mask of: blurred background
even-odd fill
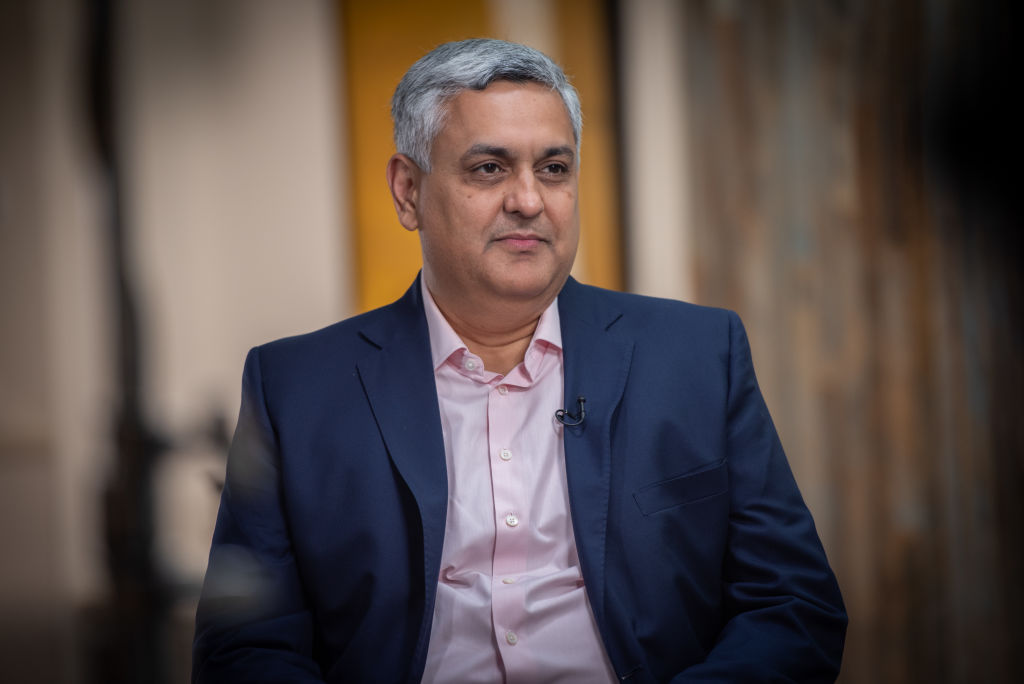
[[[487,35],[530,43],[561,62],[581,92],[585,116],[581,197],[583,240],[575,274],[593,284],[737,309],[747,325],[763,391],[843,590],[851,620],[841,682],[1011,682],[1024,644],[1024,512],[1021,221],[1011,170],[1022,159],[1018,73],[1010,37],[1020,13],[1010,2],[955,0],[0,0],[0,671],[11,682],[186,682],[195,602],[203,574],[247,348],[270,339],[313,329],[397,298],[419,268],[418,238],[399,227],[383,179],[390,151],[389,95],[406,67],[440,41]]]

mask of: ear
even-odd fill
[[[405,154],[394,154],[389,160],[386,169],[387,182],[390,189],[399,221],[408,230],[413,231],[418,229],[418,207],[419,185],[423,172],[413,160]]]

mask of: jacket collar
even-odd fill
[[[430,351],[429,336],[418,278],[400,300],[366,317],[359,333],[379,351],[365,355],[357,363],[359,376],[393,465],[415,500],[422,526],[424,562],[424,610],[409,675],[410,681],[419,681],[425,662],[442,552],[447,508],[447,478],[445,454]]]
[[[606,537],[611,478],[611,433],[614,416],[622,398],[632,359],[633,341],[615,327],[624,313],[598,288],[582,285],[570,277],[559,297],[564,349],[565,376],[564,397],[571,410],[575,411],[577,397],[585,397],[586,418],[579,427],[564,427],[565,458],[573,524],[580,561],[592,607],[599,626],[605,625],[605,577]]]

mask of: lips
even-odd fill
[[[539,235],[533,233],[523,232],[517,232],[499,237],[495,241],[503,244],[514,249],[530,249],[542,243],[548,241]]]

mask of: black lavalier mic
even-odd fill
[[[585,404],[586,400],[584,396],[580,395],[577,399],[577,414],[570,413],[564,409],[558,409],[555,413],[555,418],[564,425],[572,427],[581,425],[586,417]]]

